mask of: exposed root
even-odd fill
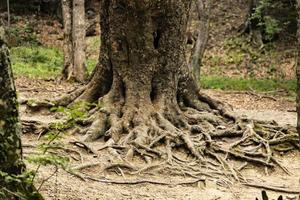
[[[43,123],[43,122],[31,120],[21,120],[22,126],[22,131],[24,134],[29,133],[33,133],[38,135],[38,139],[43,135],[49,131],[49,129],[48,124]]]
[[[135,174],[146,173],[155,170],[165,171],[171,167],[173,172],[177,171],[179,174],[188,175],[194,178],[205,175],[209,177],[225,177],[223,184],[227,184],[230,179],[247,182],[240,172],[250,164],[271,168],[277,166],[287,173],[290,172],[274,158],[273,147],[281,142],[291,142],[296,141],[297,136],[292,129],[283,129],[274,124],[257,121],[239,120],[235,117],[235,123],[231,122],[228,123],[228,118],[224,119],[217,114],[213,114],[188,108],[184,111],[181,116],[172,116],[182,118],[179,120],[186,121],[185,130],[177,127],[170,119],[170,115],[166,118],[164,113],[155,111],[147,112],[140,116],[138,122],[133,120],[138,116],[130,117],[125,114],[120,117],[114,114],[100,114],[101,118],[97,118],[105,121],[105,125],[97,126],[97,131],[101,132],[101,136],[104,136],[112,138],[101,149],[109,148],[121,163],[113,164],[103,168],[104,171],[114,169],[123,173]],[[133,167],[127,163],[132,163],[134,155],[141,158],[148,164],[140,167]],[[247,164],[240,166],[235,166],[228,158],[242,161]],[[231,143],[217,141],[218,138],[229,139]],[[158,165],[151,162],[162,159],[166,161]],[[186,149],[185,154],[190,155],[184,159],[180,151]],[[99,121],[95,121],[90,129],[95,129],[95,124],[99,125]]]
[[[47,108],[46,109],[56,106],[67,106],[74,102],[79,101],[79,99],[78,97],[85,91],[86,87],[87,86],[83,86],[83,87],[78,88],[63,96],[57,99],[53,99],[51,100],[49,99],[36,101],[34,100],[23,100],[19,103],[24,104],[26,104],[28,108],[34,111],[36,111]],[[82,100],[84,100],[83,98]]]
[[[267,174],[269,168],[280,167],[287,175],[291,173],[275,157],[274,151],[285,151],[286,145],[296,148],[299,140],[294,128],[290,127],[281,127],[273,122],[253,121],[245,119],[239,119],[228,112],[225,105],[201,93],[197,101],[206,103],[210,107],[205,109],[196,106],[196,100],[187,104],[183,103],[179,106],[170,105],[127,106],[122,98],[118,98],[114,102],[106,101],[105,107],[92,109],[89,119],[76,121],[82,128],[79,132],[85,135],[84,142],[77,142],[73,143],[89,153],[97,154],[97,151],[90,148],[87,142],[91,142],[103,137],[107,144],[96,150],[106,150],[112,157],[111,162],[105,165],[98,163],[79,166],[75,169],[79,170],[100,165],[103,171],[114,171],[125,178],[125,174],[158,173],[166,173],[179,174],[196,178],[204,176],[219,180],[220,185],[227,186],[234,181],[247,182],[241,172],[246,166],[255,165],[265,167]],[[243,165],[231,161],[242,161]]]

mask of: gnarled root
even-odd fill
[[[136,170],[131,169],[127,172],[132,174],[156,170],[167,171],[172,169],[172,173],[181,173],[195,178],[204,175],[211,177],[218,177],[223,176],[229,179],[232,178],[241,181],[245,179],[240,173],[239,166],[233,166],[233,164],[229,159],[239,160],[251,164],[272,168],[278,166],[286,172],[289,173],[287,169],[278,162],[274,156],[273,147],[279,144],[278,141],[282,141],[284,144],[293,143],[297,143],[297,135],[292,128],[283,128],[274,123],[248,120],[235,118],[230,120],[226,117],[218,109],[214,112],[202,110],[200,111],[194,108],[188,107],[181,109],[175,106],[164,107],[159,109],[153,106],[147,106],[142,109],[138,109],[134,107],[128,107],[122,112],[126,106],[113,107],[109,106],[109,109],[102,109],[97,112],[97,117],[90,127],[86,131],[86,141],[93,141],[101,137],[109,138],[108,142],[100,150],[107,148],[120,161],[126,164],[134,162],[133,158],[140,158],[146,162],[146,166],[137,167]],[[158,167],[146,167],[155,165],[157,159],[166,161]]]
[[[213,178],[225,178],[221,184],[228,184],[232,179],[241,181],[245,180],[240,171],[246,167],[235,166],[231,160],[239,160],[245,163],[263,166],[267,169],[278,166],[285,172],[289,174],[288,170],[275,158],[274,151],[286,151],[287,146],[298,147],[299,140],[294,128],[288,127],[281,127],[273,122],[252,121],[235,117],[229,112],[225,105],[201,93],[178,98],[179,103],[166,100],[142,103],[126,102],[124,96],[117,92],[119,85],[115,83],[109,93],[99,101],[103,108],[96,107],[89,112],[90,116],[88,119],[75,121],[84,129],[76,129],[75,133],[84,134],[85,142],[91,142],[103,137],[107,144],[97,150],[107,149],[112,156],[113,163],[103,168],[104,172],[114,170],[121,174],[128,173],[133,174],[155,172],[169,172],[173,174],[183,174],[194,178],[198,178],[204,175]],[[81,96],[76,96],[74,102]],[[164,161],[158,165],[157,161]],[[137,167],[134,163],[139,163]]]

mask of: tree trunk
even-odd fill
[[[297,53],[298,51],[297,58],[296,72],[297,84],[297,118],[297,131],[299,135],[299,141],[300,139],[300,0],[297,0],[297,5],[298,19],[298,23],[297,40],[298,38],[297,47]]]
[[[114,1],[104,0],[101,4],[101,53],[98,65],[94,71],[88,84],[84,88],[79,90],[67,99],[60,100],[60,105],[66,105],[73,101],[83,101],[94,102],[101,98],[104,103],[106,111],[101,113],[88,130],[86,140],[94,140],[106,132],[114,142],[126,143],[132,141],[143,144],[148,144],[152,142],[147,132],[156,132],[157,136],[165,132],[177,132],[186,142],[188,147],[193,154],[200,157],[189,140],[187,135],[182,135],[179,129],[191,130],[191,127],[184,118],[180,106],[201,110],[219,109],[222,114],[226,115],[225,109],[221,108],[223,104],[218,105],[205,96],[199,97],[199,91],[186,62],[185,55],[186,42],[185,37],[191,2],[190,0],[168,1],[140,1],[118,0]],[[124,132],[128,133],[127,138],[122,136]]]
[[[18,116],[18,107],[16,91],[14,83],[13,76],[11,69],[9,57],[9,51],[4,41],[4,31],[0,26],[0,174],[0,199],[2,199],[3,194],[5,199],[20,199],[16,196],[11,194],[11,192],[32,199],[42,199],[39,194],[34,192],[34,188],[32,185],[25,182],[16,182],[18,181],[7,182],[5,178],[7,175],[10,176],[19,175],[25,171],[25,166],[22,160],[22,149],[20,135],[21,131]]]
[[[85,81],[87,78],[87,70],[85,62],[86,62],[86,58],[85,54],[86,46],[85,37],[86,33],[85,20],[85,10],[84,1],[82,0],[73,0],[73,16],[72,31],[73,45],[73,49],[74,55],[73,53],[74,63],[74,70],[73,74],[75,79],[81,82]]]
[[[72,38],[72,7],[71,0],[62,0],[62,11],[63,17],[64,37],[64,44],[63,48],[64,56],[64,60],[63,77],[68,80],[71,79],[72,75],[73,63],[73,57]]]
[[[202,63],[202,59],[205,51],[209,36],[209,29],[211,4],[210,0],[197,0],[196,4],[199,22],[198,31],[197,29],[198,34],[196,42],[194,47],[193,52],[191,63],[191,68],[193,71],[193,75],[198,84],[199,82]]]
[[[11,1],[7,0],[7,16],[8,14],[7,18],[8,24],[7,22],[9,28],[11,24],[10,8],[10,2]]]
[[[63,21],[64,27],[64,62],[63,77],[67,80],[74,80],[80,82],[84,82],[87,78],[87,71],[85,61],[86,61],[85,52],[86,47],[85,40],[85,16],[84,1],[80,0],[62,0]]]
[[[102,0],[100,13],[101,33],[101,46],[99,62],[92,74],[88,83],[83,87],[51,103],[63,106],[80,101],[86,101],[92,103],[99,101],[99,105],[89,112],[90,118],[85,122],[86,128],[80,130],[80,134],[85,134],[85,141],[94,141],[101,137],[107,141],[105,145],[114,156],[118,155],[118,160],[124,160],[126,166],[135,154],[139,155],[148,163],[153,158],[163,158],[173,167],[172,162],[178,162],[173,155],[180,146],[197,158],[200,169],[203,163],[210,164],[205,162],[204,155],[220,163],[224,169],[224,164],[216,153],[230,154],[237,158],[261,164],[265,166],[274,166],[271,156],[270,149],[266,140],[257,134],[253,134],[254,131],[261,131],[260,126],[265,125],[264,121],[255,124],[246,120],[239,120],[231,114],[223,103],[215,100],[200,92],[186,61],[185,54],[186,40],[185,35],[190,12],[191,0],[162,1],[158,0]],[[268,153],[262,155],[263,159],[255,159],[246,156],[237,151],[225,150],[214,141],[212,137],[228,137],[243,137],[231,146],[237,146],[245,152],[247,147],[238,146],[240,143],[251,142],[246,138],[251,137],[254,142],[258,140],[262,142],[261,148],[266,148]],[[186,162],[180,164],[179,170],[186,169]],[[281,130],[280,128],[272,124],[271,129]],[[294,135],[291,135],[291,140],[295,141]],[[238,180],[237,174],[232,175]],[[235,173],[233,169],[228,173]]]

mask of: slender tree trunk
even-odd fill
[[[7,18],[8,22],[8,28],[10,26],[11,22],[10,9],[10,2],[11,1],[7,0],[7,6],[8,20]]]
[[[18,107],[16,91],[14,83],[13,75],[11,69],[9,57],[9,51],[4,41],[4,31],[0,26],[0,194],[0,199],[19,199],[18,195],[21,196],[35,200],[38,199],[43,199],[39,194],[35,192],[33,185],[22,181],[21,182],[13,181],[7,182],[4,176],[12,176],[22,174],[25,170],[25,166],[22,160],[22,149],[20,135],[21,130],[20,128],[18,112]],[[17,194],[17,195],[12,195],[12,193]]]
[[[296,72],[297,84],[297,118],[297,131],[299,135],[299,141],[300,139],[300,0],[297,0],[297,5],[298,19],[298,23],[297,40],[298,38],[297,47],[297,53],[298,51],[297,58]]]
[[[196,4],[199,22],[199,24],[197,32],[198,34],[196,42],[193,50],[194,50],[192,57],[191,64],[191,66],[195,80],[199,83],[202,63],[202,59],[206,48],[209,36],[209,30],[210,16],[211,4],[210,0],[197,0]]]
[[[62,11],[63,17],[64,37],[64,44],[63,48],[64,56],[64,63],[63,74],[64,78],[68,80],[71,79],[72,75],[73,63],[73,56],[72,37],[72,0],[62,0]]]
[[[68,80],[74,80],[80,82],[84,82],[87,78],[87,70],[85,62],[86,62],[85,51],[86,47],[85,40],[85,16],[84,1],[80,0],[62,0],[63,21],[64,27],[64,62],[63,77]]]
[[[87,78],[86,58],[85,54],[86,46],[85,37],[86,33],[85,22],[85,5],[83,0],[73,0],[73,13],[72,18],[73,16],[72,28],[73,48],[74,70],[74,78],[77,80],[81,82],[85,81]]]

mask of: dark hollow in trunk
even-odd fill
[[[199,170],[204,163],[208,167],[214,167],[206,159],[211,159],[219,163],[218,167],[228,171],[238,181],[238,176],[222,155],[226,154],[232,157],[265,166],[272,167],[277,163],[270,148],[270,144],[275,145],[283,140],[293,143],[297,140],[294,133],[288,129],[283,129],[274,123],[261,122],[235,118],[223,103],[213,99],[200,92],[191,72],[186,63],[185,53],[186,41],[185,36],[191,3],[191,0],[164,1],[156,0],[149,1],[143,0],[102,0],[101,5],[101,45],[99,62],[92,74],[88,83],[83,87],[51,103],[57,105],[66,106],[78,101],[95,102],[100,101],[101,108],[97,107],[89,111],[90,117],[82,122],[85,127],[76,131],[85,135],[85,141],[93,141],[103,137],[106,141],[105,148],[107,148],[127,164],[136,155],[140,155],[148,164],[152,159],[161,158],[166,161],[168,167],[173,167],[172,163],[180,161],[180,167],[173,170],[185,169],[189,172],[188,165],[175,155],[179,147],[188,154],[197,159]],[[282,130],[286,136],[267,142],[269,136],[263,134],[261,130],[267,127],[274,133],[278,130]],[[215,138],[225,138],[228,137],[240,138],[232,144],[228,144],[229,148],[225,149],[216,142]],[[256,153],[250,154],[245,148],[251,145],[256,146],[260,144],[259,149],[267,153],[259,154],[262,158],[256,158]],[[225,164],[229,169],[224,169]]]
[[[101,6],[101,54],[99,58],[99,63],[94,71],[88,84],[83,88],[60,100],[59,105],[67,105],[73,101],[81,101],[94,102],[101,99],[105,106],[87,132],[86,140],[90,141],[98,138],[104,134],[109,135],[113,142],[125,144],[132,142],[149,145],[153,142],[153,138],[160,137],[166,133],[174,133],[185,142],[188,148],[195,156],[200,157],[189,138],[190,132],[193,128],[185,118],[183,112],[187,110],[196,115],[201,111],[210,112],[215,109],[229,120],[235,119],[226,112],[222,103],[215,101],[204,95],[200,95],[197,85],[186,63],[185,52],[186,42],[185,36],[191,3],[191,0],[169,1],[129,1],[121,0],[115,1],[103,0]],[[175,142],[167,136],[164,141],[168,144]]]

